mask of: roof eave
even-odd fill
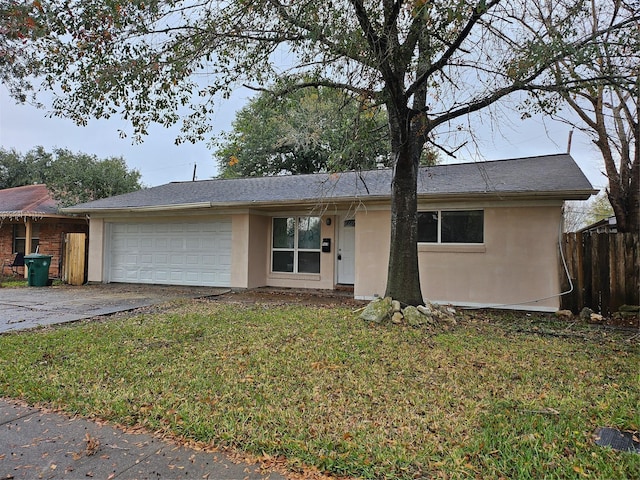
[[[497,199],[512,198],[542,198],[562,200],[585,200],[598,193],[598,190],[567,190],[565,191],[502,191],[455,193],[430,193],[418,194],[418,198],[423,200],[432,199],[460,200],[493,198]]]
[[[270,208],[320,205],[330,203],[377,202],[390,200],[390,195],[370,195],[360,197],[356,196],[348,197],[331,197],[299,200],[295,199],[280,201],[218,202],[205,202],[141,206],[89,208],[77,208],[73,207],[61,208],[62,212],[70,214],[114,214],[193,210],[211,208],[242,208],[253,207]],[[430,199],[442,199],[453,200],[491,198],[521,198],[526,197],[555,199],[560,200],[585,200],[599,192],[596,190],[574,190],[570,191],[523,191],[505,192],[441,193],[427,193],[419,194],[418,198],[423,200]]]
[[[212,202],[197,202],[199,203],[177,204],[154,205],[144,206],[110,207],[84,208],[70,207],[62,208],[61,211],[68,213],[80,214],[99,213],[123,213],[146,212],[169,211],[175,211],[208,208],[212,206]]]
[[[69,218],[69,215],[58,213],[36,212],[9,211],[0,211],[0,218],[10,218],[14,217],[25,218]]]
[[[342,197],[332,198],[332,197],[312,199],[273,201],[211,202],[203,202],[184,204],[156,205],[133,207],[135,206],[121,207],[85,208],[66,207],[61,210],[64,212],[79,214],[108,214],[137,213],[165,211],[179,211],[212,208],[241,208],[254,207],[271,208],[297,206],[305,206],[332,203],[336,203],[370,201],[389,200],[390,196],[367,196],[365,197]]]

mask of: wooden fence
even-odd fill
[[[606,316],[617,311],[621,305],[640,305],[640,235],[628,233],[568,233],[563,235],[563,250],[574,291],[561,297],[561,308],[571,310],[576,314],[585,306]],[[562,281],[563,291],[569,290],[571,286],[562,267]]]
[[[80,285],[84,284],[86,276],[86,239],[87,235],[84,233],[69,233],[65,235],[64,242],[65,246],[63,258],[63,269],[62,280],[71,285]]]

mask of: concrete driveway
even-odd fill
[[[111,284],[98,285],[12,288],[0,288],[0,333],[21,330],[90,318],[95,316],[106,315],[162,303],[181,298],[196,298],[220,295],[230,290],[225,288]]]

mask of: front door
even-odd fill
[[[353,285],[355,281],[355,219],[346,219],[342,216],[339,221],[338,236],[338,243],[337,260],[338,268],[337,283],[342,284]]]

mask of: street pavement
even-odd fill
[[[235,463],[225,453],[196,450],[154,437],[145,433],[128,433],[112,426],[100,424],[81,418],[70,418],[60,414],[49,413],[8,400],[0,399],[0,480],[26,479],[98,479],[105,480],[152,479],[285,480],[282,475],[262,469],[259,464]]]

